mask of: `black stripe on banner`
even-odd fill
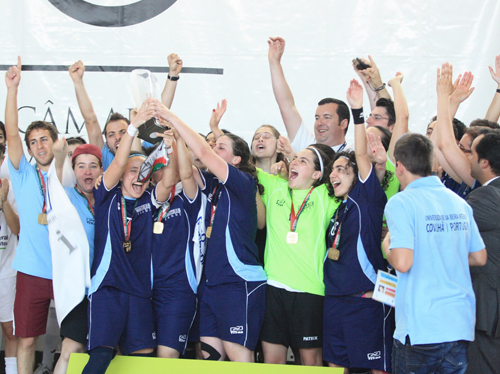
[[[90,66],[85,66],[85,71],[96,72],[130,72],[136,69],[146,69],[153,73],[169,73],[169,67],[158,67],[136,66],[102,66],[92,65]],[[68,71],[70,65],[22,65],[22,71]],[[180,73],[196,74],[223,75],[224,68],[205,68],[183,67]],[[0,65],[0,70],[7,70],[13,65]]]

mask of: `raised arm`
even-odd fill
[[[492,78],[497,84],[497,88],[492,101],[490,105],[486,114],[485,119],[495,122],[498,122],[500,115],[500,55],[497,55],[495,59],[495,69],[489,66],[489,70]]]
[[[214,136],[215,140],[216,140],[221,136],[223,135],[223,131],[220,129],[219,124],[227,108],[227,103],[226,99],[221,100],[221,104],[217,103],[217,108],[213,109],[209,124],[211,130]]]
[[[169,71],[166,83],[161,95],[161,101],[166,107],[170,109],[174,99],[177,83],[179,78],[179,74],[183,66],[183,62],[177,54],[173,53],[167,57],[169,66]]]
[[[395,77],[389,80],[388,84],[393,90],[396,119],[388,151],[388,155],[391,161],[391,162],[395,164],[394,153],[395,145],[401,136],[408,132],[409,112],[407,102],[401,84],[403,79],[403,75],[399,72],[398,72]]]
[[[54,156],[57,175],[58,179],[62,184],[63,178],[63,171],[64,163],[67,158],[68,150],[68,145],[66,140],[64,137],[56,140],[53,145],[53,152]]]
[[[173,188],[178,181],[177,164],[177,149],[176,144],[174,140],[174,133],[171,129],[162,134],[158,134],[158,136],[162,137],[164,143],[169,151],[168,152],[170,160],[169,165],[165,168],[162,179],[156,186],[156,197],[158,201],[163,202],[167,200]]]
[[[459,105],[464,101],[471,95],[475,88],[471,87],[474,76],[470,72],[466,72],[463,76],[463,78],[460,74],[454,84],[455,89],[450,96],[450,118],[453,119],[456,115]]]
[[[101,128],[94,110],[92,103],[84,85],[83,78],[85,70],[85,67],[81,59],[69,67],[69,73],[73,81],[75,89],[77,100],[80,110],[85,122],[85,125],[89,139],[90,144],[96,145],[100,149],[104,147],[104,142]]]
[[[142,105],[133,121],[129,126],[121,141],[117,151],[116,152],[115,157],[106,171],[103,176],[103,182],[106,188],[109,189],[113,188],[119,182],[126,167],[134,138],[137,132],[137,128],[143,123],[154,116],[157,109],[160,103],[156,100],[151,99],[147,99]]]
[[[382,184],[383,179],[385,176],[387,170],[386,166],[387,158],[387,153],[384,147],[380,136],[376,137],[373,133],[367,133],[368,151],[372,157],[372,159],[375,163],[375,172],[378,179]]]
[[[6,74],[5,78],[7,89],[7,96],[5,114],[5,119],[6,135],[9,146],[9,150],[8,155],[11,162],[15,169],[18,170],[21,159],[23,156],[23,146],[21,138],[19,134],[18,121],[17,95],[21,77],[22,64],[20,55],[18,58],[18,62],[16,66],[10,67]]]
[[[281,63],[281,58],[284,52],[285,46],[285,40],[280,37],[270,37],[268,41],[269,47],[268,56],[271,74],[272,86],[274,95],[279,107],[283,121],[285,125],[289,140],[293,142],[302,122],[302,119],[295,105],[294,98],[285,78]]]
[[[190,156],[186,146],[183,139],[179,137],[177,139],[178,162],[179,166],[179,172],[183,187],[184,192],[189,199],[194,200],[198,192],[198,187],[193,174],[193,169]]]
[[[212,173],[216,175],[221,181],[225,182],[228,175],[228,164],[219,156],[212,149],[207,142],[202,139],[197,132],[196,132],[187,125],[176,115],[167,108],[160,104],[160,108],[157,113],[157,116],[161,117],[169,122],[174,127],[185,142],[194,153]]]
[[[392,99],[385,85],[382,80],[380,72],[375,62],[369,54],[369,62],[368,62],[371,67],[360,71],[367,77],[366,82],[370,90],[374,92],[376,96],[375,101],[381,98]],[[367,95],[370,97],[370,94]]]
[[[459,148],[456,142],[453,130],[453,126],[450,114],[449,104],[450,96],[455,88],[452,82],[452,76],[453,70],[452,65],[445,63],[442,68],[437,70],[437,94],[438,98],[436,127],[434,131],[438,131],[438,146],[449,166],[458,177],[469,186],[473,186],[474,180],[470,174],[470,164],[467,157]],[[467,75],[471,73],[465,73],[461,80],[470,78]],[[450,174],[447,169],[443,169]]]
[[[20,231],[20,227],[19,216],[12,207],[8,200],[9,188],[9,181],[5,178],[1,181],[0,192],[0,209],[3,211],[7,224],[14,235],[18,235]]]
[[[353,121],[355,125],[355,151],[356,161],[358,165],[359,176],[362,181],[366,180],[370,173],[372,166],[367,150],[366,132],[363,114],[363,91],[362,87],[357,80],[352,79],[347,93],[347,100],[351,108],[353,116]]]

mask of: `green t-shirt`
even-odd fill
[[[395,168],[394,164],[390,161],[389,157],[387,157],[386,166],[386,170],[392,172],[392,178],[389,183],[388,187],[385,191],[387,197],[387,201],[398,192],[399,192],[400,184],[395,174]],[[385,222],[385,217],[384,220]]]
[[[387,155],[386,167],[386,171],[388,172],[392,172],[392,178],[389,182],[387,189],[386,188],[385,192],[387,198],[387,202],[393,196],[397,193],[398,193],[400,188],[400,184],[395,174],[395,166],[389,158],[389,155]],[[383,227],[387,227],[386,219],[384,214],[383,219]],[[385,254],[381,248],[384,259],[386,258]],[[382,244],[381,247],[382,249]]]
[[[290,229],[291,199],[287,181],[275,176],[269,175],[258,168],[258,179],[265,189],[262,199],[266,207],[266,216],[267,238],[265,250],[265,269],[269,281],[275,281],[295,290],[318,295],[324,295],[323,271],[323,264],[326,253],[326,232],[330,220],[339,204],[329,196],[326,185],[322,185],[314,189],[298,220],[296,230],[299,241],[295,244],[288,244],[286,239]],[[309,191],[310,190],[293,190],[293,199],[295,214],[298,211]]]

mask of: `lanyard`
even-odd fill
[[[338,149],[336,152],[337,153],[341,152],[346,147],[347,143],[345,141]]]
[[[46,204],[45,199],[46,191],[45,182],[42,174],[40,169],[36,165],[37,176],[39,180],[40,187],[42,191],[43,203],[42,213],[46,213],[47,207],[46,209]]]
[[[335,234],[332,244],[332,248],[338,249],[338,245],[340,240],[340,235],[342,223],[340,223],[337,228]],[[337,209],[335,220],[335,224],[336,222],[337,224],[339,211],[340,209],[340,205]]]
[[[291,206],[290,225],[290,230],[291,232],[295,232],[298,221],[300,215],[303,211],[306,204],[309,199],[311,194],[315,187],[312,187],[309,191],[304,200],[297,213],[296,215],[293,202],[292,189],[289,190],[291,199]]]
[[[137,205],[138,201],[138,199],[136,199],[132,215],[128,221],[126,206],[126,200],[122,195],[122,204],[121,208],[122,212],[122,219],[124,231],[125,241],[130,241],[131,227],[133,217],[135,214],[135,209]]]
[[[335,222],[338,222],[338,218],[339,212],[342,207],[343,204],[345,204],[343,217],[342,218],[342,222],[338,225],[336,229],[331,247],[334,248],[338,249],[339,241],[340,241],[341,227],[346,218],[347,212],[347,200],[346,202],[340,205],[337,209],[335,218]]]
[[[217,186],[214,189],[212,197],[211,214],[210,222],[210,226],[212,226],[213,225],[215,213],[217,208],[220,197],[220,193],[217,193],[220,191],[221,187],[221,183],[219,182]]]
[[[164,204],[158,215],[157,220],[157,222],[161,222],[166,214],[168,212],[175,197],[175,184],[171,192],[171,197],[169,203],[170,204]]]
[[[94,209],[91,204],[89,200],[86,196],[81,190],[78,186],[75,186],[75,189],[80,196],[84,198],[87,202],[87,208],[92,215],[94,218],[95,216]]]

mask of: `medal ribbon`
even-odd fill
[[[342,151],[343,151],[347,144],[345,141],[339,148],[336,152],[337,153],[341,152]]]
[[[210,222],[210,226],[212,226],[213,225],[215,213],[218,205],[219,200],[219,196],[218,192],[219,192],[221,187],[221,183],[219,182],[217,186],[214,189],[212,199],[211,215]],[[217,199],[216,197],[217,195]]]
[[[176,189],[174,184],[172,191],[171,192],[171,196],[169,204],[167,208],[165,210],[164,207],[167,204],[164,204],[164,205],[160,211],[157,218],[157,222],[161,222],[163,219],[163,218],[169,210],[173,201],[175,197],[175,193]]]
[[[122,198],[122,204],[121,208],[122,212],[122,219],[124,230],[125,241],[130,241],[131,227],[133,217],[135,214],[135,209],[137,205],[138,201],[138,199],[136,199],[132,215],[129,221],[127,219],[126,201],[124,197],[122,195],[121,200]]]
[[[91,204],[89,200],[83,192],[78,186],[76,186],[74,187],[78,194],[82,197],[87,201],[87,208],[94,218],[95,216],[94,209]]]
[[[295,232],[298,221],[300,215],[303,211],[306,204],[309,199],[311,194],[315,187],[313,186],[309,191],[304,200],[297,213],[296,215],[295,212],[293,201],[292,189],[289,190],[291,199],[291,206],[290,225],[290,230],[291,232]]]
[[[340,234],[342,223],[340,223],[337,228],[335,234],[332,244],[332,248],[338,249],[338,246],[340,238]],[[335,222],[337,222],[338,218],[339,211],[340,209],[340,205],[337,209],[336,213]]]
[[[36,166],[37,175],[39,180],[40,187],[42,191],[43,200],[43,204],[42,213],[46,213],[47,208],[46,207],[45,197],[46,193],[46,189],[44,179],[40,169]]]

